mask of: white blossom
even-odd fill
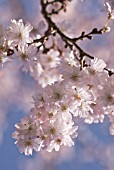
[[[14,19],[12,21],[11,19],[11,24],[9,28],[7,33],[8,39],[12,41],[12,45],[14,46],[18,45],[21,46],[27,43],[31,43],[33,41],[29,34],[33,28],[31,24],[29,23],[28,22],[25,26],[24,24],[22,20],[23,19],[21,19],[17,21]]]

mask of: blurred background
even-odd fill
[[[103,124],[94,124],[90,125],[84,124],[80,121],[79,122],[80,125],[78,138],[76,138],[74,147],[68,148],[63,147],[60,152],[56,152],[48,153],[44,151],[37,153],[33,153],[33,155],[28,157],[23,154],[19,153],[18,149],[14,143],[15,142],[12,138],[12,134],[15,130],[14,125],[15,123],[19,122],[21,118],[27,114],[32,106],[32,97],[31,97],[36,89],[36,85],[34,80],[27,74],[22,72],[18,67],[17,63],[13,62],[8,64],[0,73],[0,170],[70,170],[114,170],[114,137],[109,135],[109,124],[107,119]],[[82,31],[89,32],[94,28],[98,28],[99,29],[104,26],[104,24],[107,18],[106,11],[104,7],[104,0],[73,0],[69,5],[67,9],[67,13],[61,12],[58,16],[54,17],[56,23],[57,22],[66,21],[70,23],[70,27],[66,27],[69,32],[71,28],[77,37],[80,35]],[[29,21],[37,29],[39,22],[43,19],[40,10],[40,0],[0,0],[0,24],[7,26],[10,24],[11,19],[22,19],[26,22]],[[111,30],[110,32],[102,35],[96,35],[93,40],[86,40],[79,43],[88,53],[96,57],[104,59],[107,64],[107,68],[114,68],[114,22],[113,19],[111,23],[110,21]],[[114,8],[114,1],[110,1],[110,2]]]

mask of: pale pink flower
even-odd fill
[[[95,103],[91,104],[92,110],[93,108],[93,113],[91,112],[89,112],[89,115],[85,118],[84,122],[91,124],[92,123],[100,123],[98,122],[103,123],[105,117],[104,112],[103,106],[102,105],[97,98],[96,102],[98,103]]]
[[[67,64],[71,66],[77,66],[78,68],[78,65],[74,55],[74,51],[73,50],[70,52],[66,52],[65,55],[64,59]]]
[[[70,112],[75,116],[78,116],[84,118],[88,116],[90,110],[90,112],[94,112],[93,111],[91,107],[91,105],[94,101],[94,98],[91,92],[87,87],[88,86],[84,86],[80,87],[77,87],[77,88],[73,90],[72,88],[71,93],[68,94],[68,100],[69,100],[71,104],[70,108]]]
[[[31,67],[31,74],[35,79],[36,80],[38,81],[39,85],[41,85],[44,89],[47,85],[51,85],[54,84],[55,82],[59,82],[62,81],[62,76],[59,72],[57,68],[53,68],[49,67],[47,68],[43,67],[40,63],[37,63],[35,66]]]
[[[106,108],[109,106],[113,106],[114,104],[114,86],[111,82],[111,77],[109,77],[108,81],[104,84],[102,90],[99,91],[99,97],[98,98],[100,103]]]
[[[12,21],[11,19],[11,24],[8,30],[7,35],[9,40],[12,40],[12,45],[14,46],[18,45],[21,46],[27,43],[31,43],[33,41],[31,37],[30,38],[29,34],[33,28],[31,24],[29,23],[28,22],[25,26],[24,24],[22,20],[23,19],[21,19],[17,21],[13,19]]]
[[[105,62],[101,59],[96,58],[93,60],[91,60],[90,66],[86,67],[85,66],[83,70],[86,72],[86,77],[84,79],[85,82],[91,86],[97,86],[102,85],[107,78],[108,78],[108,74],[107,73],[104,69],[106,66]]]
[[[110,108],[110,106],[106,108],[105,113],[106,113],[108,117],[110,122],[114,122],[114,105],[112,106]]]
[[[58,71],[56,68],[49,68],[51,69],[47,69],[43,70],[42,74],[38,77],[35,77],[35,78],[42,87],[44,88],[48,85],[52,85],[56,82],[58,82],[62,81],[62,76]]]
[[[28,46],[27,44],[22,45],[24,46],[20,46],[19,45],[18,50],[14,48],[14,51],[16,56],[13,57],[16,58],[17,58],[19,62],[21,68],[22,66],[23,70],[24,71],[31,71],[31,67],[34,67],[36,65],[37,59],[37,54],[36,56],[37,52],[37,48],[33,45]]]
[[[50,97],[49,92],[48,94],[46,89],[48,88],[43,89],[43,88],[39,86],[37,89],[36,93],[32,96],[33,98],[33,102],[36,109],[43,106],[44,105],[45,105],[50,101]]]
[[[49,87],[47,88],[49,89],[47,89],[51,97],[51,101],[55,102],[56,103],[63,101],[65,97],[66,93],[66,89],[63,83],[55,83],[55,84]]]
[[[61,145],[67,146],[71,147],[70,146],[74,145],[74,142],[72,140],[72,136],[76,136],[75,137],[77,136],[77,131],[78,127],[77,126],[73,126],[73,123],[72,122],[68,123],[67,121],[67,123],[63,120],[62,119],[60,114],[59,114],[57,119],[56,120],[52,125],[52,127],[50,127],[50,131],[51,130],[53,129],[54,130],[49,132],[52,133],[52,139],[48,147],[47,146],[47,151],[51,152],[54,148],[57,151],[59,151]]]
[[[55,50],[51,49],[47,54],[41,54],[40,57],[40,63],[44,69],[53,68],[57,67],[57,65],[61,63],[60,62],[59,52]]]
[[[54,121],[56,119],[55,115],[57,114],[58,110],[57,106],[56,105],[52,106],[51,107],[48,103],[42,106],[43,107],[36,108],[32,108],[29,114],[33,116],[37,119],[38,119],[40,123],[43,123],[47,121]]]
[[[96,74],[102,72],[103,72],[103,70],[106,66],[105,62],[101,59],[96,58],[93,60],[91,60],[91,70],[92,68],[94,72],[95,71]],[[90,73],[91,73],[91,72],[90,71]]]
[[[16,130],[12,135],[13,138],[16,139],[15,145],[16,144],[19,148],[19,150],[22,154],[24,151],[25,155],[32,155],[32,151],[34,150],[37,151],[39,150],[40,142],[41,144],[41,139],[39,138],[40,134],[40,126],[39,121],[33,118],[34,117],[26,116],[25,118],[21,119],[21,122],[15,125],[16,129]]]
[[[67,83],[65,84],[70,84],[72,86],[79,86],[83,84],[84,84],[83,80],[85,76],[85,72],[81,71],[80,68],[81,67],[76,66],[72,66],[63,64],[61,69],[61,73],[63,76],[61,77],[65,80],[63,81]]]
[[[22,138],[24,139],[20,139],[14,143],[19,147],[19,150],[22,154],[24,151],[25,155],[29,155],[27,156],[32,155],[32,151],[35,150],[35,151],[39,151],[39,148],[41,140],[39,138],[33,139],[27,138],[29,139],[26,138]]]
[[[17,137],[18,138],[22,138],[26,136],[26,137],[35,135],[40,132],[39,131],[38,129],[39,127],[39,121],[37,121],[32,117],[27,116],[23,118],[22,118],[20,123],[19,123],[15,125],[16,129],[16,134],[14,133],[13,137],[16,138]]]

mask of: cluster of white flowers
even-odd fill
[[[54,149],[57,151],[59,150],[61,145],[68,146],[74,145],[73,138],[77,137],[77,133],[78,127],[75,123],[75,119],[80,118],[85,122],[90,124],[93,123],[103,122],[106,114],[109,118],[110,122],[112,122],[110,129],[110,133],[114,136],[114,75],[109,76],[109,72],[105,69],[106,65],[104,61],[100,59],[95,58],[90,60],[84,59],[84,63],[79,57],[75,50],[65,47],[64,40],[66,37],[57,36],[53,35],[54,30],[52,30],[52,34],[47,37],[47,35],[43,37],[39,34],[35,35],[33,33],[33,27],[30,23],[24,24],[22,20],[17,21],[15,20],[11,20],[11,25],[5,30],[1,25],[0,30],[0,57],[1,69],[6,62],[17,59],[24,70],[29,72],[34,78],[37,82],[38,88],[38,92],[33,96],[33,100],[34,106],[30,111],[29,115],[22,119],[21,118],[21,122],[15,125],[16,130],[13,134],[13,138],[16,139],[16,145],[18,146],[21,153],[25,152],[25,155],[31,155],[33,150],[38,151],[45,149],[50,152]],[[111,9],[108,3],[105,4],[108,6],[108,14],[113,19]]]
[[[114,76],[109,77],[107,73],[104,69],[106,65],[103,60],[99,59],[95,59],[91,61],[91,65],[81,70],[75,59],[72,58],[72,63],[70,58],[64,58],[60,61],[57,55],[57,59],[55,53],[51,53],[52,51],[49,53],[55,55],[51,56],[50,55],[52,62],[43,67],[49,67],[50,69],[57,65],[57,70],[63,79],[53,82],[52,81],[50,74],[44,76],[42,75],[42,81],[47,76],[48,77],[47,81],[43,81],[42,82],[38,79],[39,84],[41,84],[40,89],[37,94],[33,95],[34,107],[30,111],[29,116],[22,119],[20,123],[15,126],[17,130],[13,133],[13,137],[16,139],[16,143],[19,148],[20,152],[25,152],[26,155],[32,154],[32,150],[39,151],[43,148],[50,152],[54,148],[57,152],[61,145],[71,146],[75,143],[72,140],[73,137],[77,137],[77,132],[78,126],[74,126],[76,118],[81,118],[87,123],[94,123],[103,122],[105,115],[109,115],[110,121],[114,122],[114,118],[113,114],[114,108],[114,96],[113,91],[114,87]],[[112,135],[114,130],[113,123],[112,124],[110,130]],[[46,55],[42,55],[45,57],[41,60],[48,61],[45,59]],[[48,53],[46,58],[49,58]],[[55,57],[53,60],[53,56]]]
[[[32,150],[39,151],[43,148],[50,152],[54,149],[57,151],[58,151],[61,145],[70,146],[74,145],[74,143],[72,140],[72,138],[77,136],[77,126],[74,126],[74,122],[72,121],[72,117],[69,115],[61,115],[61,113],[57,113],[57,111],[53,108],[49,108],[49,106],[42,106],[42,107],[38,109],[34,108],[31,110],[30,115],[22,119],[21,122],[15,125],[16,129],[17,130],[13,133],[13,137],[16,139],[16,143],[21,153],[24,152],[26,156],[32,154]],[[47,109],[49,110],[44,110]]]

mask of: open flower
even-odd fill
[[[9,39],[10,40],[12,41],[12,45],[14,46],[19,45],[23,45],[27,43],[31,43],[32,41],[32,39],[29,35],[29,34],[33,28],[30,23],[27,23],[25,26],[24,24],[22,20],[23,19],[21,19],[17,21],[13,19],[12,21],[11,19],[11,24],[8,30],[7,35]]]

